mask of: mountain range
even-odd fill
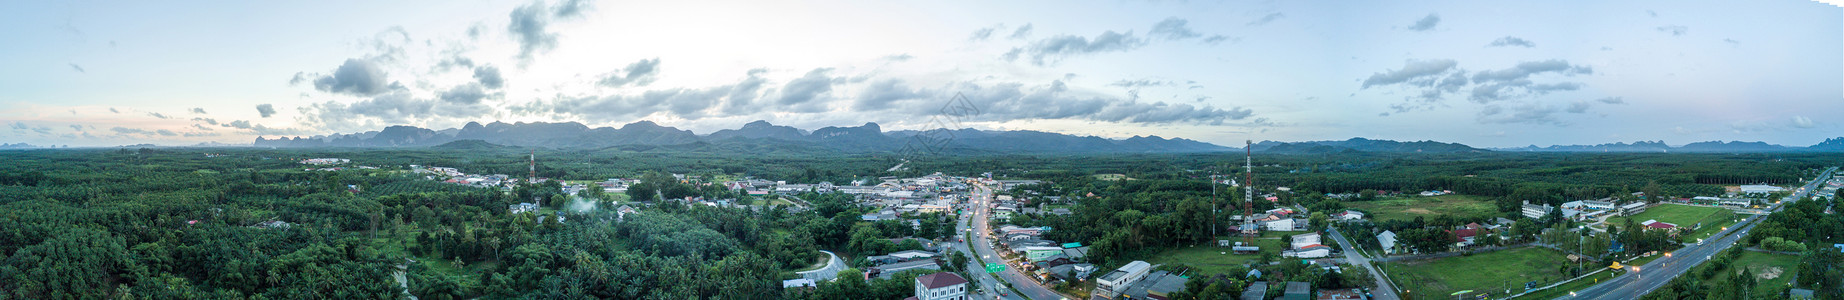
[[[378,131],[321,136],[267,139],[259,136],[252,145],[260,147],[430,147],[434,146],[474,148],[503,146],[560,148],[695,149],[711,146],[726,150],[749,149],[774,151],[807,148],[859,153],[901,151],[907,148],[929,148],[952,153],[1185,153],[1239,151],[1244,149],[1179,138],[1140,136],[1118,139],[1024,130],[1001,131],[968,129],[901,130],[885,132],[876,122],[847,127],[835,126],[808,130],[761,121],[750,122],[737,129],[726,129],[703,135],[646,121],[640,121],[618,127],[590,127],[577,122],[487,123],[470,122],[460,128],[436,130],[410,126],[391,126]],[[1289,142],[1265,141],[1249,145],[1253,152],[1292,154],[1320,154],[1358,152],[1425,153],[1506,152],[1662,152],[1677,153],[1844,152],[1844,138],[1833,138],[1809,147],[1782,146],[1762,142],[1712,141],[1670,146],[1661,141],[1645,141],[1591,145],[1554,145],[1545,147],[1479,148],[1457,143],[1430,141],[1400,141],[1352,138],[1344,140]],[[940,141],[936,145],[921,141]]]
[[[468,123],[460,128],[437,130],[408,126],[391,126],[378,131],[310,137],[275,138],[258,137],[252,145],[260,147],[483,147],[479,143],[509,146],[567,148],[598,148],[632,146],[665,146],[699,144],[765,143],[782,144],[793,147],[810,146],[848,152],[904,151],[905,147],[937,149],[941,151],[972,153],[1167,153],[1231,151],[1237,149],[1187,139],[1152,136],[1115,139],[1034,131],[998,131],[969,129],[920,131],[908,130],[885,132],[876,122],[850,127],[826,127],[810,131],[761,121],[750,122],[737,129],[726,129],[703,135],[646,121],[640,121],[619,127],[591,127],[575,122],[553,123]],[[917,141],[942,141],[937,145]],[[458,141],[467,141],[459,145],[447,145]]]

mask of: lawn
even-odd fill
[[[1373,219],[1377,221],[1396,220],[1411,220],[1418,216],[1430,218],[1440,215],[1449,215],[1462,218],[1481,218],[1499,215],[1494,204],[1490,200],[1476,196],[1455,194],[1430,197],[1411,196],[1367,201],[1344,202],[1345,206],[1370,212]]]
[[[1682,241],[1694,242],[1699,238],[1706,238],[1710,235],[1733,223],[1737,216],[1728,210],[1722,208],[1695,206],[1675,204],[1663,204],[1648,209],[1642,213],[1629,217],[1612,217],[1606,222],[1612,226],[1624,226],[1625,219],[1629,218],[1637,224],[1646,220],[1656,220],[1685,227],[1695,227],[1702,223],[1703,226],[1692,232],[1680,235]]]
[[[1472,294],[1489,293],[1499,296],[1510,295],[1503,292],[1508,285],[1512,294],[1522,292],[1524,282],[1538,281],[1540,286],[1566,279],[1558,267],[1568,262],[1562,253],[1545,248],[1527,247],[1517,249],[1489,252],[1470,255],[1427,260],[1383,263],[1385,270],[1405,292],[1405,297],[1416,299],[1444,299],[1451,298],[1450,294],[1464,290],[1474,290]]]
[[[1711,283],[1728,282],[1732,276],[1738,275],[1740,270],[1735,267],[1745,267],[1756,277],[1755,292],[1756,296],[1763,298],[1769,298],[1779,291],[1786,288],[1799,263],[1799,257],[1791,255],[1763,253],[1748,251],[1734,261],[1729,269],[1721,272],[1712,279],[1705,281]]]
[[[1242,265],[1259,260],[1261,254],[1233,254],[1228,247],[1204,246],[1186,246],[1163,251],[1145,260],[1152,264],[1175,265],[1186,265],[1194,268],[1202,274],[1220,274],[1226,272],[1230,267]],[[1261,248],[1261,253],[1274,253],[1278,259],[1279,252],[1287,246],[1286,236],[1308,233],[1309,232],[1263,232],[1262,237],[1255,239],[1255,244]],[[1225,236],[1218,239],[1228,239],[1234,241],[1241,241],[1240,237]],[[1327,242],[1331,242],[1329,237],[1323,237]]]

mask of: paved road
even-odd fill
[[[992,195],[991,190],[982,185],[974,185],[972,196],[968,199],[972,212],[970,216],[972,222],[968,242],[980,258],[990,263],[1004,263],[1003,258],[996,253],[989,241],[991,230],[989,222]],[[997,274],[999,278],[1009,283],[1016,289],[1014,294],[1037,300],[1066,299],[1066,297],[1048,289],[1020,273],[1015,266],[1008,265],[1006,270]]]
[[[1369,259],[1360,255],[1351,242],[1348,242],[1336,228],[1331,228],[1330,232],[1332,237],[1340,246],[1346,257],[1347,262],[1362,267],[1371,273],[1376,283],[1376,288],[1371,291],[1375,299],[1401,299],[1395,292],[1395,288],[1386,277],[1386,275],[1378,270],[1370,263]]]
[[[1764,216],[1757,216],[1748,218],[1724,231],[1717,233],[1729,235],[1714,241],[1707,241],[1700,245],[1691,245],[1674,252],[1669,253],[1671,256],[1658,259],[1643,266],[1638,266],[1638,271],[1625,274],[1558,299],[1635,299],[1661,287],[1690,268],[1698,265],[1731,246],[1746,235]],[[1799,201],[1825,181],[1837,168],[1833,167],[1828,169],[1817,179],[1784,200],[1786,202]],[[1776,212],[1782,209],[1785,203],[1771,206],[1768,213]]]

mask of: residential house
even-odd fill
[[[1461,229],[1457,230],[1448,230],[1449,233],[1453,235],[1454,238],[1459,241],[1455,243],[1454,247],[1463,247],[1473,245],[1476,243],[1476,238],[1479,233],[1477,229]]]
[[[1263,222],[1262,224],[1267,231],[1298,231],[1295,219],[1289,218],[1281,218],[1281,219]]]
[[[947,272],[940,272],[916,277],[914,285],[916,295],[905,299],[924,300],[967,300],[966,292],[967,280],[953,273]]]
[[[534,212],[538,210],[539,206],[534,203],[521,203],[517,204],[509,205],[509,209],[510,213],[515,214],[527,212]]]
[[[1266,281],[1257,281],[1250,284],[1244,291],[1239,299],[1240,300],[1266,300],[1266,296],[1268,288]]]
[[[1291,250],[1282,252],[1282,257],[1309,258],[1321,258],[1330,256],[1332,247],[1320,244],[1311,244]]]
[[[1323,290],[1319,292],[1319,296],[1315,299],[1322,300],[1363,300],[1364,298],[1362,293],[1355,289],[1340,289],[1336,290]]]
[[[1312,299],[1312,289],[1310,284],[1305,282],[1290,282],[1292,281],[1286,283],[1285,289],[1282,300],[1308,300]]]
[[[1066,281],[1075,281],[1084,280],[1096,270],[1095,265],[1084,263],[1066,264],[1054,266],[1047,269],[1047,273],[1056,278]]]
[[[1397,244],[1396,234],[1387,230],[1377,235],[1377,239],[1385,254],[1395,254],[1397,250],[1396,244]]]
[[[812,289],[817,287],[816,281],[811,279],[801,278],[796,279],[783,280],[782,284],[784,289],[794,289],[799,288]]]
[[[1349,210],[1347,210],[1342,212],[1334,214],[1330,216],[1335,220],[1362,220],[1365,216],[1362,212]]]

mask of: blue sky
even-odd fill
[[[924,129],[938,109],[958,93],[983,109],[963,126],[985,129],[1037,130],[1118,138],[1139,135],[1182,137],[1233,146],[1246,139],[1291,141],[1366,138],[1449,141],[1489,147],[1663,140],[1672,145],[1711,140],[1761,141],[1800,146],[1844,135],[1844,21],[1837,6],[1807,1],[1549,1],[1512,3],[1460,1],[1398,3],[1301,1],[1024,1],[993,3],[966,1],[891,2],[831,1],[555,1],[468,1],[186,2],[11,2],[0,4],[0,34],[11,42],[0,50],[0,142],[93,146],[132,144],[247,143],[257,136],[305,136],[375,130],[394,124],[450,129],[471,121],[575,121],[602,127],[648,120],[705,134],[759,120],[811,129],[876,122],[888,129]]]

